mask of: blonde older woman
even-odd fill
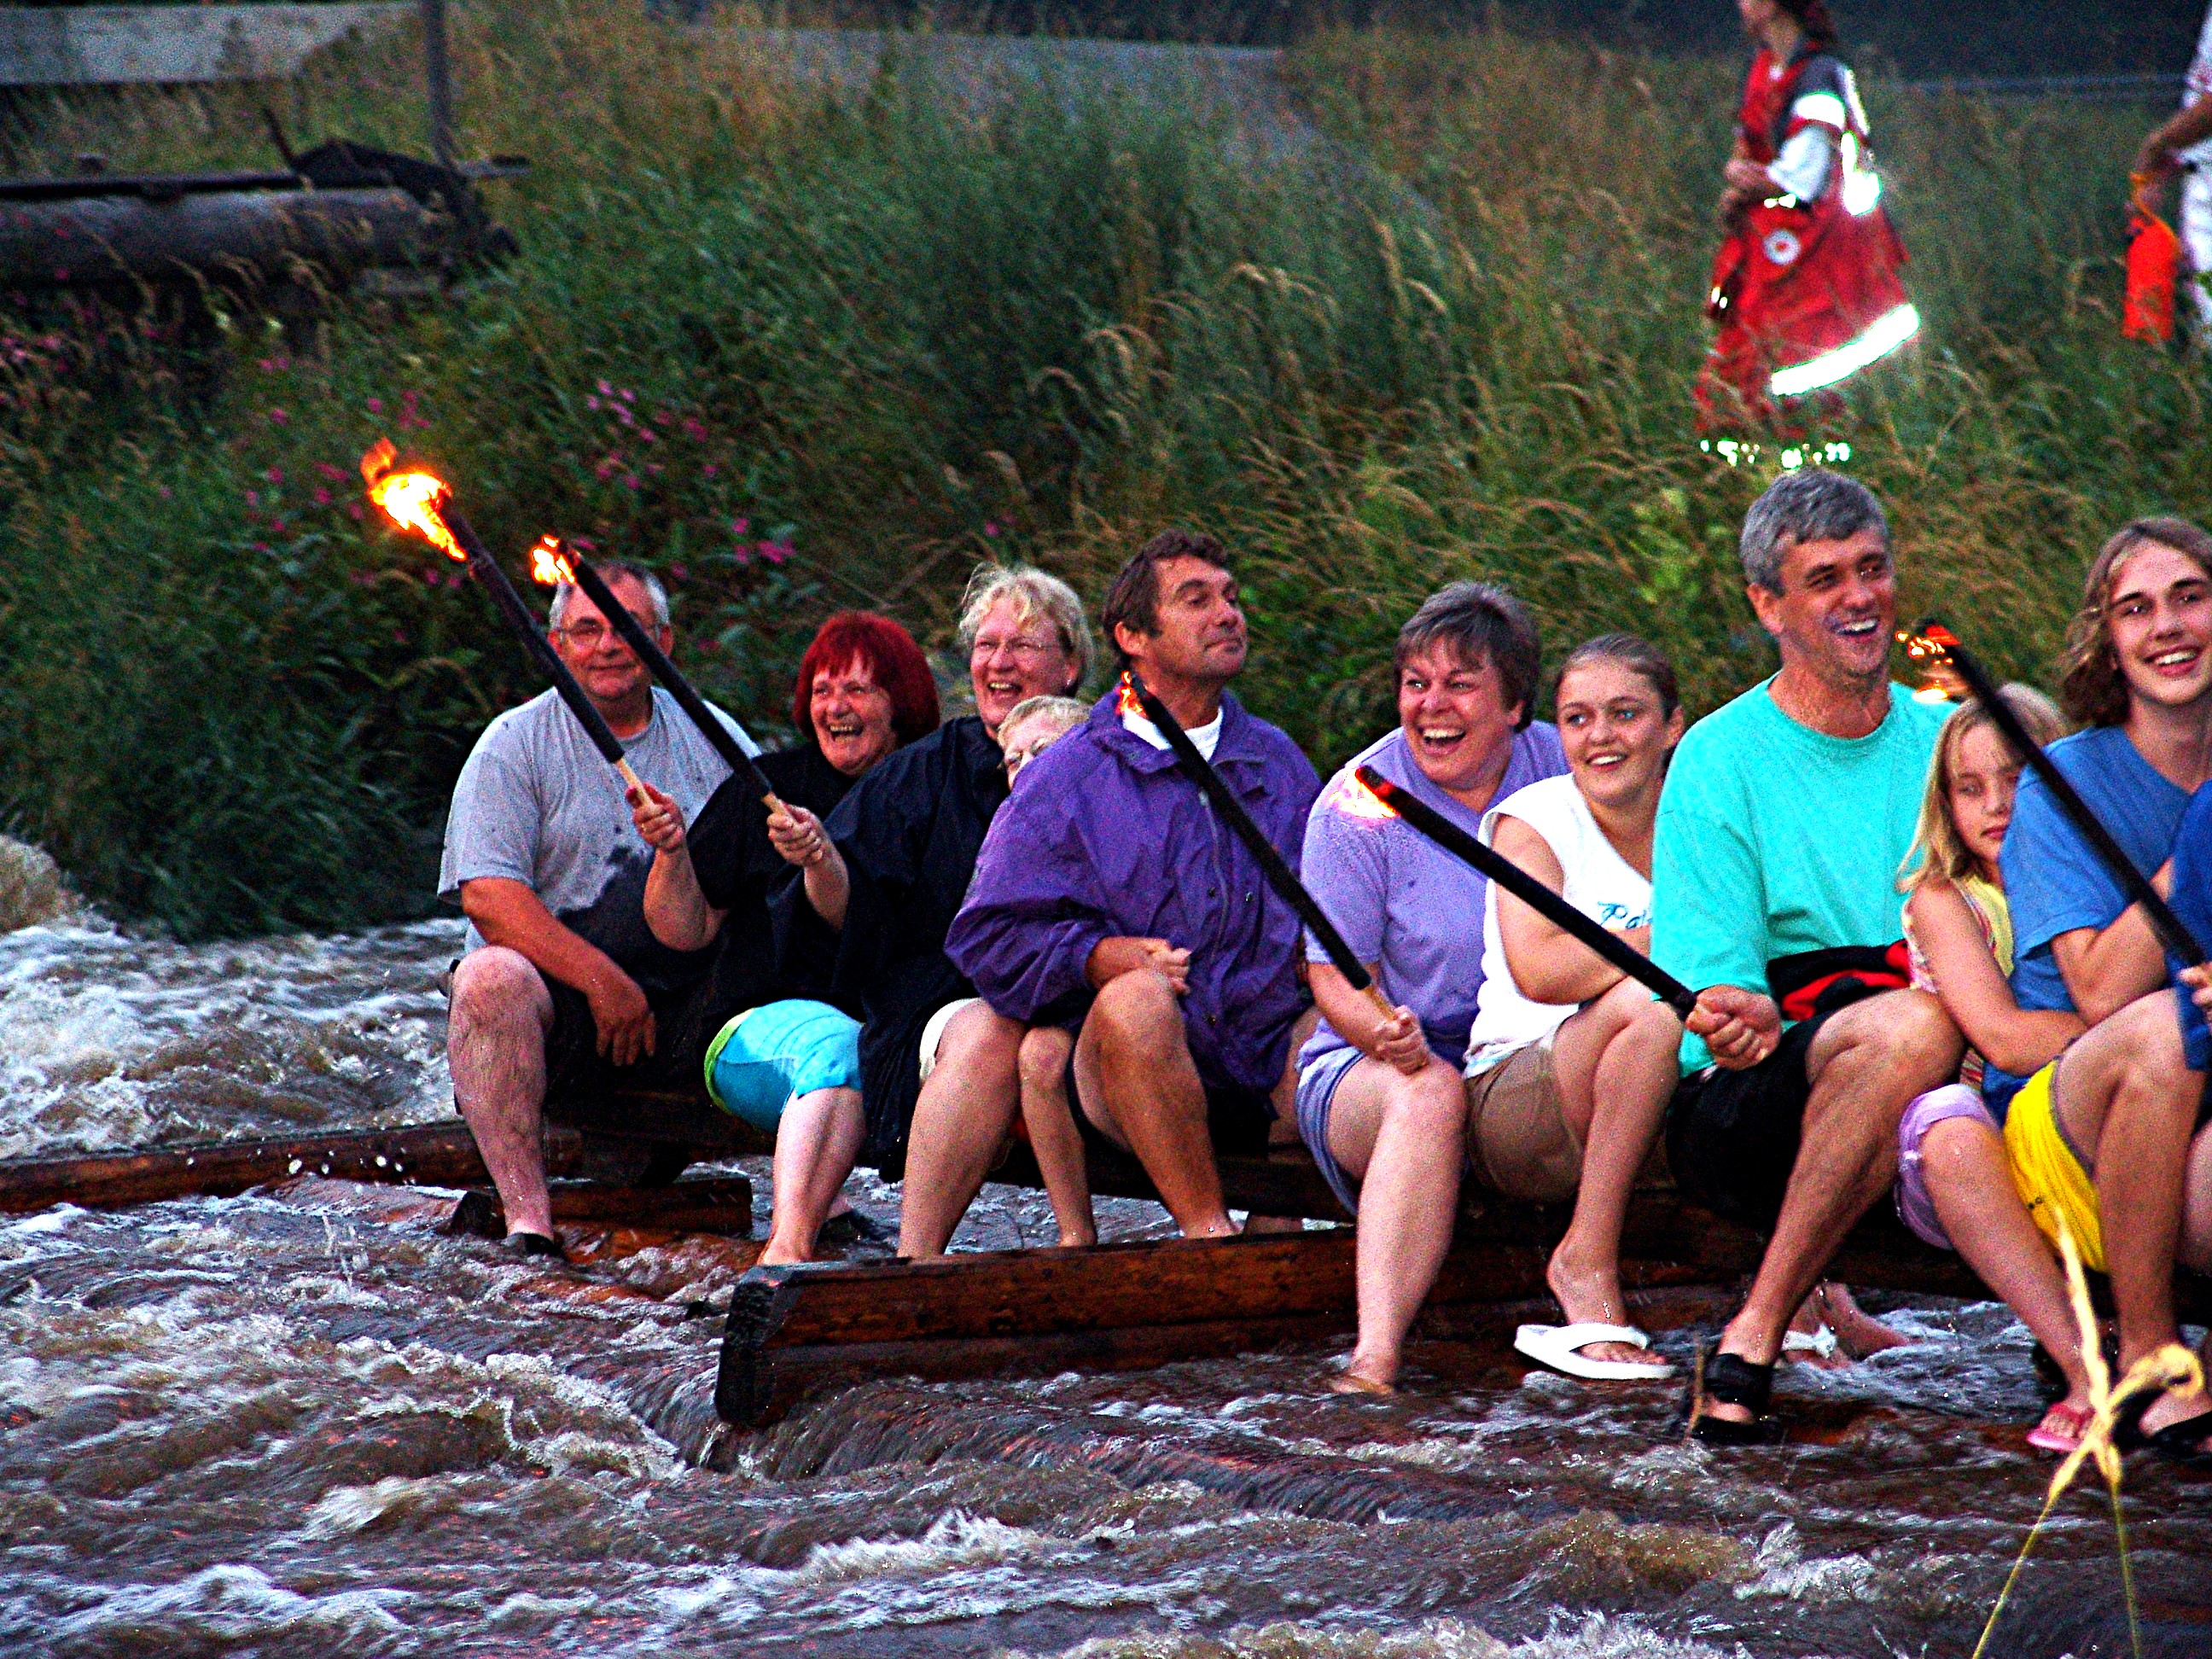
[[[993,1017],[944,953],[945,935],[965,892],[986,829],[1008,791],[999,736],[1006,714],[1030,696],[1067,694],[1081,684],[1092,663],[1093,639],[1080,602],[1066,583],[1035,568],[984,565],[970,578],[958,631],[968,654],[975,711],[892,753],[854,786],[825,823],[794,809],[790,828],[775,832],[779,851],[804,873],[781,897],[786,927],[834,934],[833,998],[859,1010],[863,1024],[860,1048],[866,1125],[866,1152],[890,1178],[904,1170],[908,1129],[919,1113],[957,1111],[975,1094],[1014,1096],[1021,1028]]]

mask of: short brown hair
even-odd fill
[[[1527,608],[1504,587],[1488,582],[1460,580],[1430,595],[1401,627],[1394,654],[1394,675],[1401,676],[1407,661],[1412,655],[1444,643],[1468,666],[1486,661],[1496,668],[1504,703],[1521,708],[1516,729],[1525,729],[1534,718],[1536,690],[1540,678],[1540,651],[1535,622]]]
[[[2085,726],[2112,726],[2124,723],[2130,709],[2130,689],[2112,647],[2108,613],[2112,586],[2120,565],[2146,545],[2163,545],[2191,560],[2212,579],[2212,535],[2189,521],[2172,516],[2149,516],[2132,521],[2107,540],[2086,575],[2082,605],[2068,627],[2065,670],[2059,691],[2067,714]]]
[[[1159,532],[1140,547],[1115,578],[1109,589],[1101,611],[1101,626],[1115,653],[1117,666],[1126,669],[1131,660],[1118,641],[1118,627],[1127,625],[1147,637],[1158,633],[1159,564],[1173,558],[1198,559],[1225,571],[1231,569],[1224,545],[1212,535],[1176,526]]]

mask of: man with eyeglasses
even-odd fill
[[[702,1048],[718,1024],[713,949],[676,952],[656,941],[643,916],[643,895],[653,854],[638,834],[621,783],[553,690],[498,715],[481,737],[457,781],[445,842],[439,894],[458,900],[469,921],[464,954],[453,969],[447,1047],[456,1100],[501,1194],[511,1246],[522,1255],[556,1255],[540,1144],[544,1102],[616,1081],[696,1085]],[[730,770],[583,592],[562,584],[551,600],[550,641],[624,747],[630,767],[695,816]],[[665,588],[648,571],[611,561],[599,566],[615,595],[668,652],[674,641]],[[755,747],[735,720],[721,714],[742,744]]]

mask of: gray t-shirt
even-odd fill
[[[493,720],[475,746],[457,781],[448,820],[440,878],[440,896],[456,899],[462,883],[482,878],[505,878],[527,884],[559,920],[612,957],[649,994],[677,990],[702,972],[712,952],[673,952],[653,939],[643,917],[642,899],[653,853],[635,830],[619,775],[602,757],[556,694],[550,690]],[[653,688],[653,715],[644,731],[624,744],[627,759],[640,778],[675,798],[689,823],[730,770],[665,690]],[[734,718],[715,710],[750,754],[759,750]],[[464,950],[475,951],[486,943],[471,923]]]

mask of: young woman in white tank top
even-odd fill
[[[1522,1326],[1515,1346],[1533,1358],[1577,1376],[1607,1380],[1662,1377],[1668,1371],[1628,1321],[1619,1273],[1620,1238],[1637,1176],[1655,1144],[1676,1079],[1681,1024],[1672,1010],[1573,938],[1492,884],[1486,896],[1486,963],[1467,1066],[1471,1156],[1492,1185],[1534,1196],[1575,1196],[1574,1219],[1550,1259],[1546,1278],[1565,1316],[1563,1326]],[[1663,655],[1644,641],[1619,634],[1595,640],[1571,653],[1557,679],[1557,720],[1571,774],[1523,787],[1486,814],[1482,833],[1499,851],[1639,950],[1649,950],[1651,842],[1668,757],[1684,730],[1674,672]]]

